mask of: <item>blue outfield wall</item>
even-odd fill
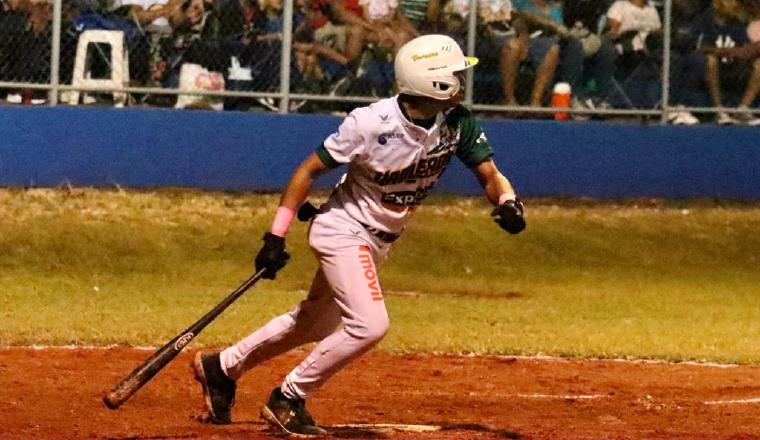
[[[76,186],[106,186],[141,187],[176,186],[215,189],[282,189],[295,166],[340,124],[341,118],[317,115],[280,115],[253,113],[129,109],[0,107],[0,186],[55,186],[67,181]],[[604,197],[717,197],[760,199],[760,151],[759,128],[706,126],[692,127],[649,126],[605,123],[573,123],[546,121],[484,121],[484,127],[497,155],[497,162],[523,196],[550,195]],[[438,185],[438,191],[465,194],[480,193],[480,188],[471,173],[455,160]],[[317,182],[320,187],[330,187],[340,175],[336,171]]]

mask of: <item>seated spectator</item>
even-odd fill
[[[352,63],[357,61],[364,48],[367,34],[373,32],[373,28],[369,22],[364,19],[362,7],[359,5],[358,0],[311,0],[311,10],[320,12],[324,17],[324,25],[328,27],[323,33],[330,30],[330,25],[338,26],[337,32],[345,35],[345,42],[344,53]],[[320,29],[324,26],[317,20],[314,29]],[[320,35],[314,35],[319,40]]]
[[[169,20],[171,16],[177,16],[180,9],[186,0],[115,0],[111,8],[119,15],[124,15],[148,31],[157,32],[171,33],[172,29]]]
[[[328,0],[307,0],[301,6],[304,12],[304,19],[294,33],[294,48],[300,51],[299,62],[303,67],[304,75],[329,84],[326,88],[335,90],[335,84],[347,77],[349,63],[357,59],[362,50],[365,32],[360,24],[342,24],[352,20],[344,16],[358,17],[361,13],[357,3],[355,10],[350,11],[343,6]],[[354,62],[353,71],[356,67]]]
[[[478,9],[479,21],[476,53],[485,68],[475,73],[483,74],[490,63],[498,65],[499,86],[509,106],[518,106],[517,84],[520,67],[523,63],[530,63],[536,72],[529,101],[530,106],[541,106],[546,89],[556,70],[559,57],[559,47],[553,38],[530,38],[527,21],[513,10],[512,2],[508,0],[481,0]],[[468,29],[470,6],[469,0],[429,0],[426,11],[427,17],[425,28],[433,32],[449,35],[465,48]],[[482,79],[476,85],[483,83]]]
[[[390,49],[392,53],[407,41],[419,34],[398,8],[398,0],[314,0],[331,15],[334,24],[348,26],[346,53],[350,61],[356,61],[364,51],[367,43],[372,43],[376,45]]]
[[[529,105],[535,107],[543,106],[546,89],[555,75],[560,55],[560,49],[559,42],[560,38],[568,35],[568,31],[562,23],[563,19],[560,5],[552,1],[538,0],[519,0],[514,3],[517,10],[513,19],[513,26],[516,31],[516,35],[508,39],[501,53],[501,66],[502,82],[508,106],[518,105],[515,88],[518,70],[521,63],[526,62],[530,63],[536,70],[535,78],[530,98]]]
[[[609,107],[615,91],[613,82],[618,54],[611,39],[606,35],[599,35],[599,23],[607,11],[605,3],[597,0],[564,0],[562,6],[564,18],[564,23],[569,29],[570,38],[566,40],[562,51],[560,63],[561,67],[560,75],[561,79],[570,84],[573,92],[574,107],[589,109]]]
[[[201,64],[213,70],[224,71],[230,64],[232,56],[237,58],[241,66],[251,70],[252,79],[246,89],[274,91],[279,87],[282,49],[283,15],[283,0],[224,0],[215,6],[215,12],[211,19],[212,23],[203,35],[201,47],[205,46],[207,61]],[[301,81],[301,73],[299,69],[299,46],[295,44],[292,53],[291,83],[297,86]],[[293,12],[294,29],[298,29],[304,18],[300,9]]]
[[[504,95],[504,87],[502,81],[506,65],[502,63],[502,55],[508,42],[517,36],[517,30],[513,27],[513,23],[521,23],[522,18],[513,18],[513,6],[510,0],[479,0],[478,7],[478,21],[475,51],[475,56],[479,58],[481,67],[473,72],[474,78],[474,98],[476,102],[493,103],[498,103],[500,97]],[[468,20],[462,20],[461,26],[466,28]],[[462,40],[467,36],[463,32]]]
[[[297,49],[309,52],[302,61],[306,62],[306,71],[318,79],[323,77],[333,83],[330,87],[330,94],[341,95],[347,93],[357,94],[368,90],[377,95],[389,93],[393,83],[393,78],[391,61],[396,50],[407,41],[418,34],[398,9],[397,0],[312,0],[307,8],[306,20],[297,33],[307,38],[298,37]]]
[[[429,24],[433,22],[430,18],[435,16],[434,11],[431,11],[431,4],[430,0],[399,0],[399,9],[411,26],[419,32],[426,33],[431,32]]]
[[[613,41],[620,55],[618,59],[616,75],[628,83],[635,82],[635,87],[625,87],[634,105],[653,107],[659,102],[661,84],[662,26],[658,10],[646,0],[617,0],[610,7],[607,13],[607,34]]]
[[[656,8],[646,0],[617,0],[610,7],[607,14],[609,33],[619,44],[631,44],[635,50],[644,50],[644,41],[650,33],[660,32],[662,26],[659,14]]]
[[[734,113],[718,112],[717,119],[718,124],[735,124],[760,125],[760,119],[753,116],[749,109],[760,92],[760,37],[756,29],[760,24],[752,21],[753,10],[734,0],[714,0],[712,10],[705,24],[701,48],[707,55],[707,85],[713,105],[722,108],[722,84],[746,84],[738,104],[738,109]],[[750,34],[755,38],[750,40]]]
[[[52,4],[45,1],[17,0],[5,0],[0,2],[0,71],[0,81],[43,83],[49,81],[50,71],[51,30],[52,18]],[[47,91],[27,89],[25,90],[12,90],[8,93],[6,98],[8,102],[16,104],[43,104],[47,97]]]
[[[170,24],[175,32],[183,32],[187,33],[200,34],[204,28],[206,20],[210,13],[207,9],[207,5],[205,0],[185,0],[180,7],[176,9],[168,16]]]
[[[557,79],[569,83],[573,94],[573,108],[587,109],[607,106],[606,102],[610,91],[614,73],[616,54],[611,41],[605,38],[600,38],[593,31],[593,21],[598,21],[600,10],[593,7],[589,8],[585,0],[569,0],[564,3],[541,0],[519,0],[516,5],[531,27],[541,34],[554,39],[559,46],[560,55]],[[593,80],[595,87],[590,89],[585,86]],[[571,13],[565,17],[565,8]],[[565,23],[571,23],[570,28]]]
[[[393,61],[396,51],[409,40],[419,34],[398,8],[398,0],[358,0],[359,12],[352,6],[351,13],[337,14],[345,18],[347,24],[358,25],[361,31],[349,46],[346,53],[352,63],[349,69],[350,74],[356,78],[357,83],[354,89],[361,88],[368,90],[371,94],[379,96],[390,94],[395,83],[393,71]],[[349,0],[338,0],[335,5],[342,5],[343,10],[354,3]]]
[[[373,32],[370,35],[370,39],[376,41],[379,45],[393,48],[394,55],[397,50],[407,42],[420,34],[406,18],[399,8],[398,0],[359,0],[359,3],[362,7],[366,18],[373,28]]]
[[[675,108],[668,113],[669,122],[678,125],[692,125],[701,122],[690,112],[684,107],[699,107],[704,106],[703,93],[706,68],[706,56],[697,50],[702,30],[700,22],[704,13],[697,0],[673,0],[672,9],[673,22],[671,26],[672,32],[671,40],[670,93],[670,101]]]
[[[206,11],[204,0],[115,0],[106,10],[99,13],[107,19],[124,21],[139,31],[137,38],[128,40],[130,55],[130,80],[137,85],[151,87],[164,87],[177,74],[181,65],[178,61],[185,52],[189,43],[185,41],[185,34],[194,32],[197,34],[205,21]],[[146,95],[139,98],[157,105],[172,105],[176,97],[169,95]]]

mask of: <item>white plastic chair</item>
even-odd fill
[[[105,30],[85,30],[79,36],[72,80],[72,87],[98,87],[119,89],[127,86],[130,80],[129,71],[129,53],[124,41],[124,35],[123,31]],[[107,44],[111,47],[109,65],[111,72],[110,79],[92,79],[90,69],[90,59],[88,59],[88,48],[90,44]],[[127,101],[127,94],[123,92],[113,92],[114,106],[123,107]],[[68,104],[73,105],[78,105],[81,91],[73,90],[68,97]]]

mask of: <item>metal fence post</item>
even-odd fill
[[[470,0],[470,11],[468,19],[468,23],[467,46],[466,50],[468,56],[474,56],[476,43],[477,15],[478,0]],[[474,82],[474,69],[467,69],[466,73],[465,96],[465,105],[471,106],[473,102]]]
[[[285,0],[283,14],[283,27],[280,78],[280,92],[282,96],[280,100],[279,113],[283,114],[288,113],[290,96],[290,74],[291,64],[292,38],[293,0]]]
[[[61,24],[62,0],[55,0],[53,6],[52,39],[51,43],[50,72],[50,77],[49,79],[51,88],[49,89],[48,96],[50,106],[56,106],[58,102],[60,74],[60,54],[61,32]]]
[[[670,89],[671,53],[671,34],[672,28],[671,24],[672,14],[672,0],[665,0],[664,6],[663,29],[663,50],[662,81],[661,104],[662,111],[661,120],[662,125],[668,122],[670,106]]]

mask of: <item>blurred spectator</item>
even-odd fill
[[[562,24],[561,8],[555,3],[542,0],[520,0],[514,3],[518,10],[513,18],[513,25],[516,32],[516,36],[508,38],[501,53],[501,69],[502,83],[508,105],[514,106],[519,104],[516,97],[516,84],[520,63],[529,62],[535,69],[535,78],[530,97],[529,106],[538,107],[543,105],[545,92],[556,71],[560,56],[559,35],[567,35],[567,30]],[[530,23],[534,29],[538,27],[543,28],[535,35],[531,35]],[[549,31],[544,35],[544,29]]]
[[[563,3],[544,0],[520,0],[515,4],[536,31],[552,36],[559,45],[560,53],[558,79],[570,83],[573,95],[573,107],[585,109],[608,106],[607,101],[611,89],[617,55],[610,40],[596,35],[594,22],[598,22],[602,10],[596,5],[590,4],[583,0],[570,0]],[[594,87],[585,87],[593,81]],[[570,14],[565,17],[565,7]]]
[[[617,0],[610,7],[607,13],[609,31],[610,35],[622,44],[631,44],[634,50],[641,50],[645,49],[644,42],[648,34],[660,31],[662,26],[659,14],[656,8],[646,0]],[[624,41],[623,37],[628,37]]]
[[[97,28],[119,29],[124,31],[130,55],[130,77],[132,83],[139,86],[162,87],[179,71],[181,58],[188,46],[188,34],[198,37],[208,14],[203,0],[114,0],[99,10],[94,11],[90,10],[76,19],[77,30]],[[156,105],[171,105],[175,97],[169,95],[141,96]]]
[[[344,52],[350,61],[356,61],[362,53],[365,43],[366,35],[374,30],[372,26],[368,21],[364,19],[362,7],[359,5],[358,0],[311,0],[311,10],[320,12],[324,15],[323,22],[315,21],[314,29],[320,29],[324,26],[328,27],[322,33],[314,36],[319,40],[321,36],[332,31],[345,34],[345,43]],[[332,26],[337,26],[337,29],[331,29]],[[354,70],[355,66],[351,69]]]
[[[0,65],[0,81],[14,81],[34,83],[45,83],[49,81],[50,68],[52,3],[45,1],[16,0],[6,0],[0,3],[0,39]],[[47,97],[47,91],[26,89],[27,90],[12,90],[6,95],[7,102],[19,104],[41,104],[45,102]]]
[[[560,74],[562,79],[570,84],[573,92],[575,107],[589,109],[609,107],[614,91],[614,77],[618,53],[612,41],[607,35],[599,34],[600,23],[607,11],[604,2],[597,0],[564,0],[562,7],[564,18],[564,24],[568,27],[570,36],[566,41],[562,50]]]
[[[430,23],[434,22],[437,11],[432,10],[431,4],[431,0],[399,0],[399,8],[401,12],[412,26],[418,31],[424,33],[431,32]]]
[[[690,112],[684,107],[699,107],[703,105],[703,86],[706,69],[706,57],[697,50],[702,31],[700,23],[704,14],[698,0],[673,0],[672,7],[672,21],[670,85],[670,101],[674,109],[668,113],[669,122],[678,125],[692,125],[701,122]]]
[[[477,22],[475,54],[480,60],[481,67],[473,72],[475,97],[481,102],[490,103],[500,103],[502,97],[506,97],[505,88],[506,83],[510,85],[510,90],[521,89],[518,84],[529,78],[539,80],[534,82],[534,87],[545,89],[541,82],[544,77],[534,78],[535,68],[529,68],[522,69],[518,63],[516,78],[513,82],[511,78],[515,60],[510,59],[505,62],[510,53],[507,46],[511,40],[515,44],[518,33],[516,26],[521,28],[520,35],[527,35],[527,25],[524,19],[514,14],[513,6],[510,0],[478,0],[478,18]],[[518,100],[525,100],[527,96],[514,96]],[[539,94],[544,92],[533,89],[529,92]],[[522,63],[523,68],[528,63]],[[463,40],[467,35],[462,35]]]
[[[331,82],[328,93],[338,95],[368,91],[374,94],[381,95],[389,93],[393,84],[392,61],[395,50],[418,33],[398,8],[398,0],[312,0],[307,5],[306,20],[300,30],[298,49],[306,52],[305,74]]]
[[[349,26],[346,54],[352,62],[364,52],[366,42],[390,49],[394,54],[396,49],[419,33],[399,9],[398,0],[313,0],[332,17],[331,21],[335,24]]]
[[[225,72],[230,80],[229,86],[233,90],[275,91],[279,86],[282,49],[282,35],[284,22],[282,12],[283,0],[217,0],[213,6],[213,12],[209,17],[199,40],[195,41],[184,57],[186,61],[196,63],[214,71]],[[291,54],[291,74],[290,81],[295,87],[302,82],[298,59],[299,49],[295,45]],[[225,108],[244,109],[250,100],[234,98],[225,103]],[[294,10],[293,25],[296,30],[304,18],[301,10]],[[258,101],[272,110],[279,109],[273,99]],[[245,70],[245,75],[240,76],[241,69]],[[231,66],[234,70],[230,78]]]
[[[358,0],[363,9],[364,16],[373,27],[374,38],[381,44],[391,45],[397,49],[412,38],[419,35],[417,31],[409,22],[401,12],[398,7],[398,0]]]
[[[110,8],[117,16],[122,15],[132,20],[140,26],[149,31],[171,32],[168,16],[175,10],[181,6],[184,0],[114,0]]]
[[[356,60],[361,53],[363,45],[365,31],[360,24],[344,24],[352,19],[346,17],[347,13],[352,17],[358,17],[362,13],[357,4],[354,10],[350,11],[330,0],[307,0],[301,6],[304,11],[305,18],[295,33],[295,48],[301,52],[299,63],[303,65],[304,74],[328,85],[323,91],[331,88],[335,91],[334,84],[346,77],[349,62]],[[356,62],[352,68],[355,72]]]
[[[718,124],[735,124],[760,125],[760,119],[753,116],[749,109],[760,92],[760,38],[754,30],[759,25],[752,21],[753,9],[742,4],[737,0],[714,0],[712,11],[704,27],[704,36],[701,48],[707,55],[707,85],[713,105],[721,107],[723,103],[722,96],[722,84],[734,85],[745,84],[744,92],[736,91],[741,95],[737,109],[734,113],[718,112],[717,119]],[[750,39],[750,32],[755,39]]]
[[[659,14],[656,8],[646,0],[617,0],[610,7],[607,13],[607,35],[612,38],[620,55],[617,62],[616,76],[623,81],[623,88],[628,105],[647,107],[653,107],[659,104],[661,92],[661,70],[662,38],[661,29],[662,25]]]
[[[412,38],[418,36],[418,32],[401,12],[398,7],[398,0],[358,0],[359,12],[353,6],[353,2],[349,0],[335,0],[337,5],[341,5],[345,10],[350,4],[352,14],[347,13],[339,14],[345,17],[347,23],[360,26],[362,31],[347,50],[347,55],[352,63],[349,69],[350,73],[355,79],[354,89],[360,88],[369,91],[372,95],[383,96],[391,93],[394,85],[393,61],[396,51],[404,44]],[[353,58],[356,53],[360,54],[358,58]]]
[[[614,41],[618,51],[621,55],[621,61],[628,66],[637,67],[653,48],[661,48],[661,44],[657,46],[657,40],[661,41],[660,31],[662,26],[657,9],[646,0],[617,0],[610,7],[607,13],[607,20],[608,34]]]

